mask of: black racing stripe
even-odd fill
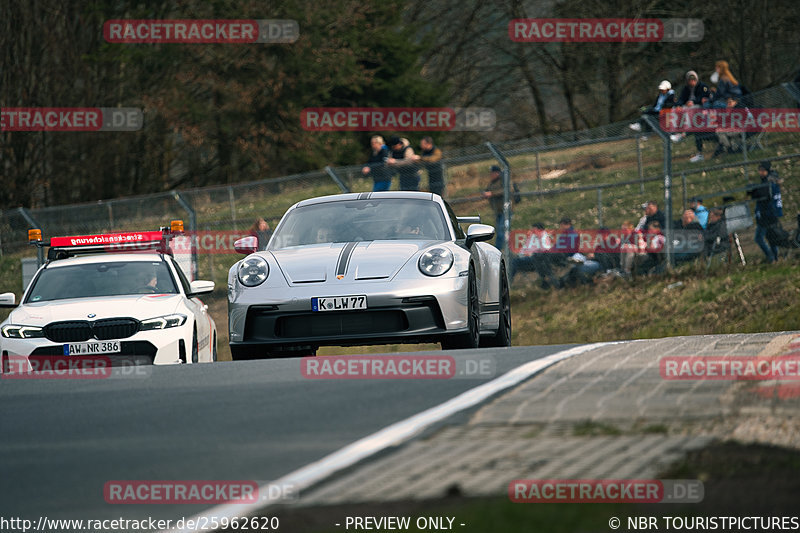
[[[339,256],[337,265],[336,274],[338,276],[342,276],[346,273],[353,251],[358,243],[356,242],[348,242],[343,248]]]

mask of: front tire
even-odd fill
[[[460,334],[447,337],[441,340],[441,345],[443,350],[456,349],[471,349],[478,348],[480,344],[480,319],[479,298],[477,284],[474,268],[471,264],[469,268],[467,303],[467,332]]]
[[[500,304],[498,329],[496,334],[487,338],[482,345],[489,347],[506,347],[511,346],[511,324],[510,301],[510,294],[508,280],[506,274],[505,264],[502,264],[500,274]]]

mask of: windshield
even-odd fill
[[[368,199],[363,200],[340,201],[317,204],[297,208],[288,213],[276,232],[270,244],[272,250],[295,246],[322,243],[379,240],[447,240],[451,238],[442,210],[438,203],[427,200],[399,199]]]
[[[174,294],[178,292],[172,276],[166,264],[162,261],[132,261],[128,262],[108,262],[46,268],[40,272],[26,299],[26,303],[76,298],[88,298],[108,296],[163,293]]]

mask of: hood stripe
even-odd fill
[[[343,248],[339,256],[336,271],[337,276],[341,275],[345,275],[348,266],[353,252],[358,243],[356,242],[348,242]]]

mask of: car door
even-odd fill
[[[199,298],[186,298],[185,302],[192,316],[190,317],[195,323],[197,327],[198,357],[198,361],[211,361],[212,340],[211,335],[211,323],[208,314],[208,306],[202,302]],[[190,284],[188,280],[178,264],[170,257],[170,261],[180,282],[184,295],[190,293],[191,289]],[[191,353],[190,347],[187,347],[187,358],[189,358]]]

